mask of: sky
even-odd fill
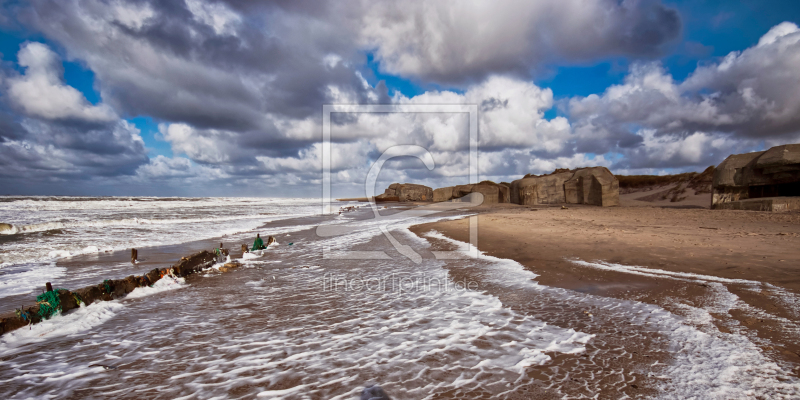
[[[604,166],[616,174],[666,174],[701,170],[721,162],[726,156],[800,141],[800,3],[793,1],[538,0],[534,1],[430,1],[60,0],[0,1],[0,195],[320,197],[322,190],[322,107],[326,104],[472,104],[478,108],[478,179],[509,182],[524,175],[548,173],[557,168]],[[386,151],[396,145],[419,145],[431,155],[436,167],[430,170],[416,157],[397,157],[386,163],[378,176],[377,193],[391,182],[413,182],[438,187],[469,182],[469,119],[467,114],[393,113],[337,113],[331,117],[331,180],[334,197],[363,196],[369,167]]]

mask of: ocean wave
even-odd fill
[[[113,219],[86,221],[67,221],[63,222],[59,221],[45,222],[19,226],[11,224],[0,223],[0,234],[8,235],[34,233],[65,229],[97,227],[107,227],[149,225],[158,225],[181,224],[211,222],[218,221],[223,218],[228,221],[233,220],[258,219],[263,219],[266,215],[258,214],[253,215],[231,216],[203,218],[165,219],[157,219],[135,218]]]

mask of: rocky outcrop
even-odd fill
[[[800,144],[789,144],[771,148],[766,151],[732,155],[725,159],[716,169],[712,183],[712,191],[711,208],[750,209],[745,205],[722,205],[729,203],[755,199],[800,196]]]
[[[605,167],[592,167],[573,170],[559,169],[548,175],[526,175],[523,179],[512,181],[510,191],[510,202],[523,205],[560,204],[585,204],[601,206],[614,206],[619,205],[619,183],[612,173]]]
[[[386,189],[384,193],[375,197],[375,201],[397,201],[401,202],[418,201],[426,202],[427,201],[433,201],[433,190],[429,187],[417,184],[407,184],[393,183]]]

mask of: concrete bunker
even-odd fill
[[[711,208],[764,211],[784,211],[800,209],[800,144],[788,144],[771,148],[765,151],[732,155],[727,158],[717,167],[712,185]]]
[[[619,183],[616,177],[605,167],[592,167],[573,170],[559,169],[550,174],[541,176],[527,175],[523,178],[512,182],[510,197],[512,203],[525,205],[560,204],[582,204],[602,206],[619,206]]]

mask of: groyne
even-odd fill
[[[22,306],[13,312],[0,315],[0,335],[40,322],[59,312],[65,313],[82,305],[88,305],[100,301],[109,301],[125,297],[129,293],[139,287],[147,287],[151,286],[164,277],[169,276],[177,278],[186,277],[208,268],[228,255],[229,249],[220,248],[213,251],[204,250],[186,257],[182,257],[180,261],[169,268],[157,268],[139,276],[132,275],[122,279],[106,280],[99,284],[78,289],[72,290],[61,288],[53,289],[48,282],[47,291],[37,297],[37,303],[30,306]]]

